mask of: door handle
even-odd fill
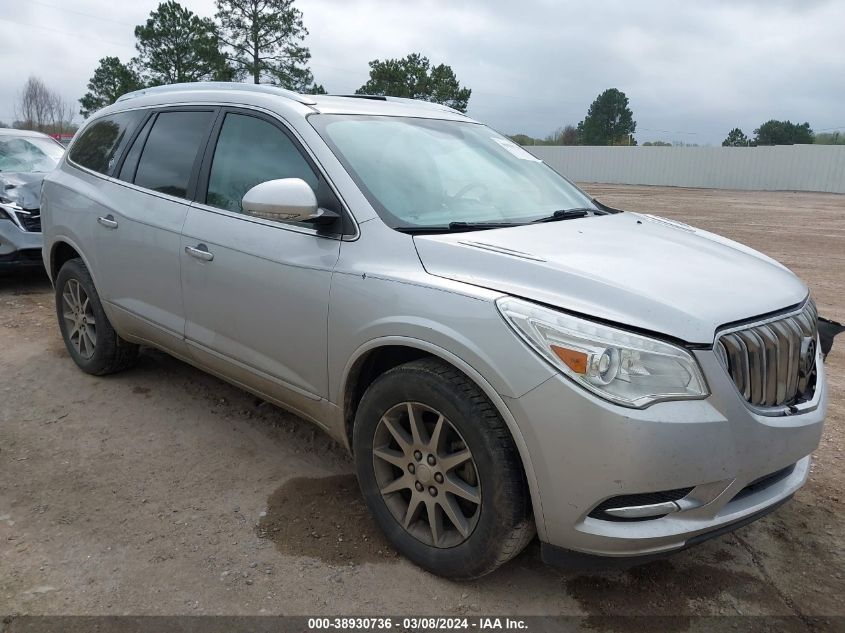
[[[97,222],[103,226],[110,229],[115,229],[118,227],[118,223],[111,214],[103,217],[102,216],[97,218]]]
[[[204,261],[212,261],[214,257],[213,253],[209,252],[205,244],[198,244],[197,247],[186,246],[185,251],[188,255]]]

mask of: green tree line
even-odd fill
[[[754,137],[749,139],[740,128],[733,128],[721,145],[728,147],[768,146],[775,145],[811,144],[816,143],[816,137],[809,123],[797,124],[787,120],[783,121],[772,119],[763,123],[753,131]]]
[[[520,145],[637,145],[633,135],[636,130],[636,124],[626,95],[618,89],[612,88],[600,93],[590,106],[584,119],[575,126],[570,124],[559,128],[545,137],[535,138],[525,134],[514,134],[510,138]],[[845,144],[845,134],[835,131],[816,134],[807,122],[801,124],[772,119],[763,123],[753,131],[753,137],[749,137],[739,128],[732,129],[721,145],[731,147],[745,147],[802,144]],[[673,143],[658,140],[645,142],[643,146],[672,147]],[[696,144],[674,143],[675,146],[696,146]]]
[[[214,18],[200,16],[173,0],[160,3],[145,22],[135,27],[137,56],[126,62],[112,56],[102,58],[87,85],[87,92],[80,100],[80,113],[85,117],[113,102],[123,94],[146,87],[175,83],[205,81],[246,81],[272,84],[302,93],[326,94],[324,85],[316,83],[309,67],[311,54],[304,42],[309,33],[303,22],[303,15],[292,0],[217,0]],[[467,108],[472,90],[461,85],[451,67],[444,64],[433,65],[428,58],[413,52],[402,59],[371,60],[368,81],[357,90],[357,94],[386,95],[433,101],[464,112]]]
[[[152,11],[146,21],[134,28],[136,56],[125,62],[114,56],[102,57],[87,85],[87,91],[80,101],[80,113],[85,117],[110,104],[123,94],[146,87],[175,83],[203,81],[245,81],[275,85],[303,93],[326,94],[325,86],[316,82],[310,67],[311,54],[305,40],[309,34],[294,0],[216,0],[214,16],[199,16],[175,0],[164,0]],[[402,58],[376,59],[369,62],[369,78],[355,93],[365,95],[385,95],[436,102],[463,112],[467,110],[472,90],[461,84],[452,68],[444,63],[436,64],[420,53],[411,53]],[[510,136],[515,142],[524,145],[636,145],[635,133],[637,125],[626,94],[617,88],[608,88],[596,97],[579,123],[563,125],[541,139],[522,134]],[[801,124],[771,119],[761,124],[749,138],[740,128],[731,129],[722,146],[747,146],[806,143],[845,144],[845,135],[835,132],[815,134],[807,122]],[[647,146],[672,146],[665,141],[648,141]]]

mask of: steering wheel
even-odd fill
[[[475,189],[479,189],[483,192],[479,199],[489,196],[489,188],[485,184],[478,182],[474,182],[466,185],[456,192],[452,198],[455,199],[459,199],[465,196],[466,194]]]

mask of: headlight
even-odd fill
[[[518,299],[506,297],[496,301],[499,310],[506,320],[522,338],[542,356],[581,386],[603,398],[627,407],[642,408],[658,401],[703,398],[709,393],[701,371],[696,361],[686,349],[665,342],[579,318]]]

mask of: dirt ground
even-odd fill
[[[845,615],[845,515],[843,511],[843,448],[845,444],[845,341],[841,337],[828,362],[831,407],[809,483],[787,505],[755,524],[664,560],[625,571],[580,573],[543,566],[536,543],[500,571],[473,583],[455,583],[429,575],[396,555],[377,532],[360,499],[348,456],[320,431],[301,420],[157,351],[144,351],[137,369],[107,378],[94,378],[75,369],[58,335],[50,285],[40,274],[0,276],[0,614],[499,614],[654,615],[732,614],[800,616],[788,621],[795,630],[815,627],[807,616]],[[672,217],[744,242],[785,263],[810,284],[822,315],[845,322],[845,196],[799,193],[769,193],[589,185],[585,187],[609,205]]]

